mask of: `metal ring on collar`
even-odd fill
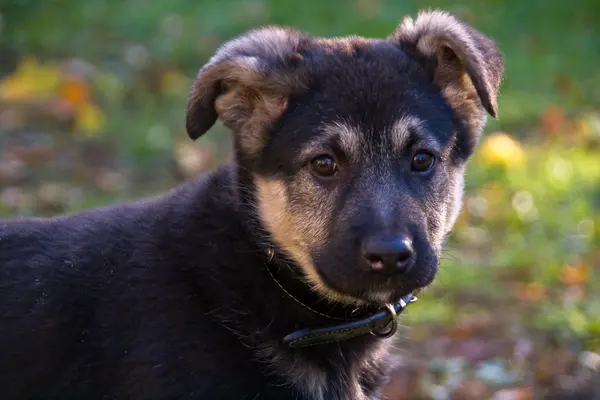
[[[274,250],[272,247],[269,247],[267,250],[267,255],[268,259],[267,262],[271,262],[273,260],[275,251]]]
[[[391,320],[392,325],[388,332],[381,333],[376,331],[372,331],[370,332],[371,334],[380,338],[388,338],[392,336],[396,333],[398,326],[398,315],[396,312],[395,307],[391,304],[386,304],[385,306],[389,312],[392,317],[392,322]]]

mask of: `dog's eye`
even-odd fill
[[[315,173],[321,176],[327,177],[332,176],[336,174],[338,170],[337,164],[333,158],[327,155],[323,155],[315,158],[311,161],[311,167]]]
[[[412,170],[418,172],[423,172],[427,171],[433,167],[435,159],[434,156],[430,153],[423,151],[419,151],[414,155],[412,159],[411,166]]]

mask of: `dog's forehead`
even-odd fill
[[[396,45],[384,40],[357,38],[345,38],[317,42],[316,56],[311,60],[313,65],[308,69],[316,75],[317,89],[308,108],[318,114],[320,136],[325,140],[328,136],[349,137],[358,137],[363,143],[384,140],[392,147],[398,148],[405,144],[408,136],[433,138],[437,136],[441,146],[453,128],[451,112],[422,66]]]
[[[334,144],[348,157],[357,161],[366,156],[393,157],[399,154],[410,145],[420,144],[438,151],[444,147],[444,138],[431,133],[428,122],[414,115],[407,114],[386,125],[382,125],[379,129],[373,129],[373,125],[363,125],[355,123],[351,120],[341,120],[323,121],[317,134],[306,144],[307,149],[324,145]]]
[[[306,65],[308,75],[318,80],[326,87],[332,88],[339,94],[355,94],[360,93],[367,94],[368,89],[373,92],[379,91],[389,85],[396,85],[408,82],[402,76],[413,75],[412,80],[417,79],[418,72],[414,67],[415,63],[408,54],[399,47],[385,40],[356,37],[348,37],[339,39],[317,39],[308,47]]]
[[[388,158],[395,157],[413,140],[434,149],[442,148],[449,142],[454,131],[454,121],[450,109],[415,61],[398,47],[384,40],[358,39],[344,39],[318,41],[304,56],[312,82],[310,90],[293,99],[293,105],[280,122],[263,158],[266,163],[274,162],[278,165],[299,162],[307,157],[325,149],[335,147],[340,150],[348,157],[357,160],[372,156]]]

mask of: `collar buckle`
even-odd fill
[[[391,304],[386,304],[385,306],[389,312],[392,318],[391,323],[391,327],[387,332],[383,332],[375,330],[371,331],[370,333],[375,336],[382,339],[391,337],[396,333],[398,326],[398,315],[393,305]]]

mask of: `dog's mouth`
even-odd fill
[[[328,277],[327,274],[320,272],[319,275],[322,281],[322,285],[332,292],[339,301],[356,304],[364,304],[379,305],[392,304],[398,302],[401,298],[410,294],[415,295],[430,283],[432,279],[427,279],[421,283],[413,279],[399,279],[387,278],[382,280],[376,279],[369,283],[365,283],[369,280],[363,279],[359,279],[360,283],[364,288],[351,289],[351,285],[342,285],[337,281]]]

